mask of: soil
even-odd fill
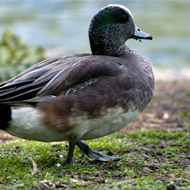
[[[173,82],[162,82],[156,83],[155,88],[154,95],[153,99],[149,105],[134,122],[127,126],[121,130],[123,132],[137,130],[143,128],[147,130],[177,130],[185,128],[184,123],[186,121],[190,121],[190,115],[187,114],[190,113],[190,97],[186,97],[190,95],[190,81],[177,81]],[[8,142],[15,138],[1,131],[0,136],[0,146],[7,142]]]

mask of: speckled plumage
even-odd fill
[[[89,36],[92,53],[95,55],[100,55],[119,56],[123,55],[128,49],[125,45],[125,41],[132,36],[134,32],[135,26],[132,16],[130,12],[127,8],[123,6],[118,6],[110,5],[105,8],[99,11],[93,18],[90,25],[89,30]],[[117,34],[116,36],[116,32],[117,30]]]

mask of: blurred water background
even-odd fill
[[[150,34],[154,37],[153,41],[142,40],[142,44],[135,40],[128,40],[126,44],[132,49],[146,57],[150,61],[152,65],[165,69],[173,69],[177,71],[185,68],[190,69],[190,0],[119,0],[115,1],[107,0],[27,0],[0,0],[0,34],[7,30],[9,30],[19,35],[23,40],[23,41],[32,46],[39,45],[43,46],[48,52],[58,52],[63,54],[69,52],[87,53],[90,52],[88,37],[88,29],[90,21],[94,14],[106,5],[114,3],[121,4],[129,8],[133,14],[136,25],[145,32]]]

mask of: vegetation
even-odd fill
[[[70,165],[62,166],[63,161],[67,151],[67,144],[42,143],[20,140],[14,140],[8,145],[2,146],[0,150],[0,189],[44,189],[48,188],[67,189],[82,189],[86,188],[91,189],[124,189],[128,190],[132,189],[139,190],[163,190],[168,186],[174,189],[176,185],[178,190],[185,190],[190,189],[190,168],[187,167],[190,159],[189,150],[190,139],[189,128],[188,131],[178,131],[174,132],[160,131],[146,131],[140,130],[132,132],[122,133],[117,133],[110,136],[88,142],[91,147],[106,154],[115,154],[122,157],[122,160],[118,162],[98,163],[90,160],[86,157],[82,160],[79,149],[76,150],[74,164]]]
[[[23,43],[20,37],[15,34],[14,34],[9,31],[5,31],[0,38],[0,82],[7,80],[13,77],[21,72],[30,66],[44,59],[44,49],[41,47],[36,47],[32,48]]]

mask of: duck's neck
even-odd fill
[[[95,29],[92,28],[94,27],[90,27],[89,32],[89,37],[91,49],[93,55],[99,55],[116,56],[120,56],[124,55],[126,51],[125,40],[120,37],[119,36],[119,39],[117,35],[113,35],[112,31],[107,32],[109,31],[100,32]]]

